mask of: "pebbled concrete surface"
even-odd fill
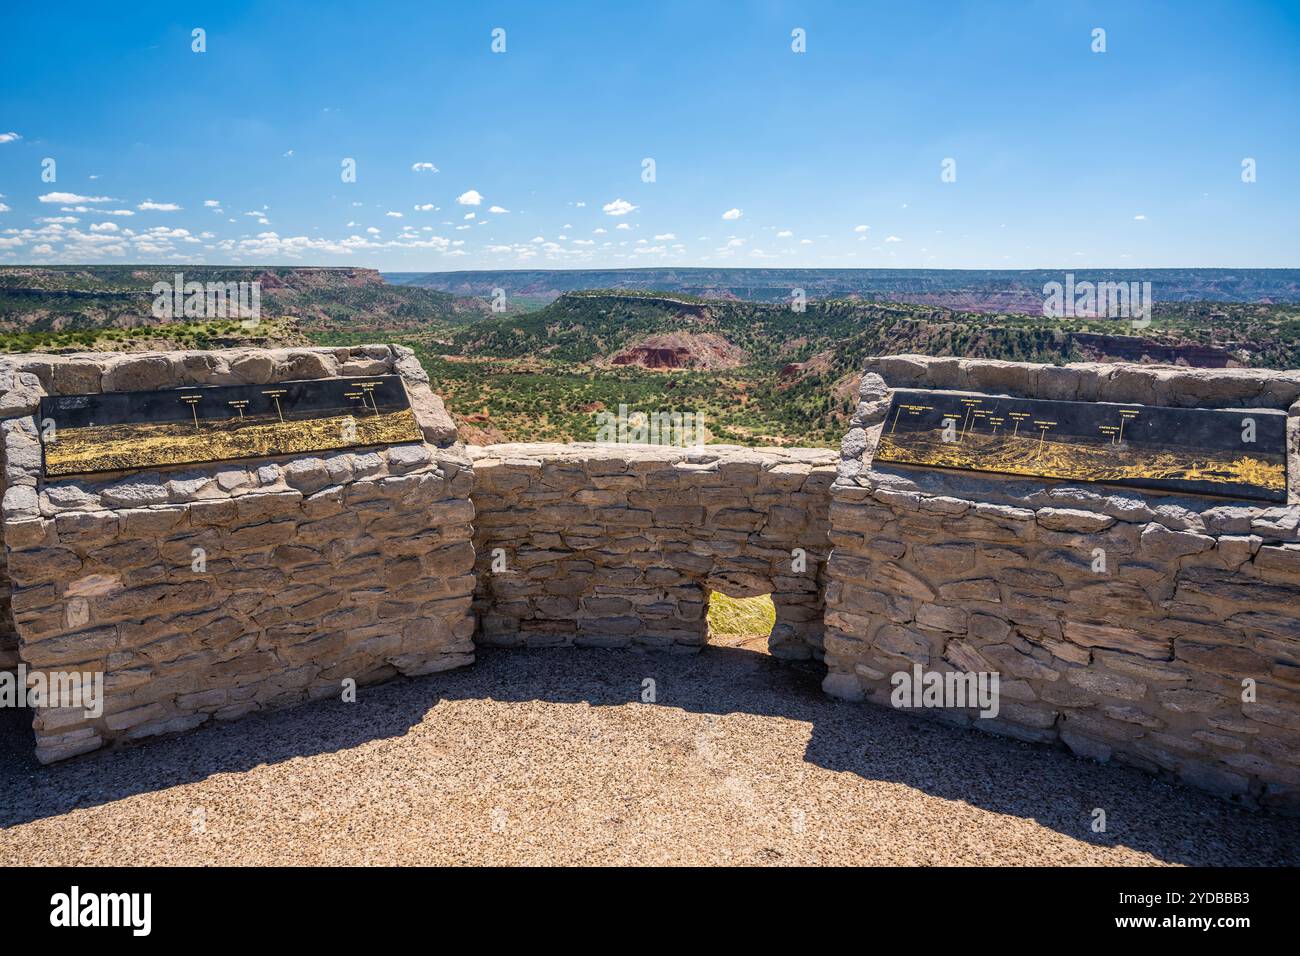
[[[1097,766],[1059,752],[823,697],[820,665],[774,662],[749,638],[694,655],[579,649],[482,652],[474,668],[360,689],[358,703],[321,702],[42,769],[32,758],[27,712],[0,711],[0,865],[77,864],[1119,864],[1300,864],[1300,821],[1253,813],[1124,768]],[[1090,832],[1095,807],[1106,810],[1107,832]],[[654,679],[657,704],[640,702],[645,678]]]

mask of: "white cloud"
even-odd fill
[[[808,245],[813,244],[813,240],[809,239],[800,239],[800,244]]]
[[[616,229],[621,230],[630,230],[631,226],[627,223],[619,223],[616,227]]]
[[[439,171],[433,163],[425,161],[427,162],[417,162],[412,164],[411,168],[413,172],[430,172],[435,173]]]
[[[727,220],[737,220],[743,216],[743,211],[737,208],[732,208],[722,214],[722,219]]]
[[[413,207],[416,211],[427,212],[437,211],[439,208],[435,204],[429,203],[418,204]]]
[[[593,234],[606,234],[607,230],[603,227],[599,227],[593,230]]]
[[[117,201],[113,197],[99,196],[101,197],[84,196],[73,193],[63,192],[50,192],[37,197],[41,203],[67,203],[71,204],[82,203],[97,203]]]
[[[291,158],[294,154],[294,150],[289,148],[283,155],[284,158]]]
[[[203,205],[207,208],[215,208],[219,209],[221,204],[219,200],[208,199],[210,200],[204,200]]]
[[[676,238],[675,234],[671,233],[657,234],[653,237],[655,241],[668,241],[675,240]]]
[[[889,235],[885,240],[885,242],[890,243],[897,243],[903,241],[900,237],[893,235]]]
[[[855,226],[853,231],[856,233],[864,233],[868,231],[870,227],[864,224],[859,225]]]
[[[0,144],[16,141],[22,138],[21,135],[15,132],[7,132],[5,133],[0,133]]]
[[[368,227],[366,232],[373,235],[377,235],[380,234],[380,230],[375,227]]]
[[[489,208],[488,212],[495,214],[505,214],[509,213],[509,210],[505,208],[498,205],[494,205]]]
[[[1133,217],[1135,221],[1145,221],[1147,218],[1145,214],[1138,214]]]
[[[39,223],[45,223],[50,224],[54,223],[67,224],[75,223],[79,221],[78,217],[70,216],[64,216],[60,217],[38,217],[35,221]]]
[[[786,230],[778,231],[777,236],[779,238],[789,238],[793,236],[792,230]]]
[[[136,208],[142,211],[164,211],[168,212],[175,211],[180,211],[182,207],[174,203],[157,203],[150,199],[146,199],[143,203],[138,204]]]
[[[304,253],[318,255],[322,252],[344,255],[350,255],[357,246],[366,246],[366,241],[356,237],[341,241],[318,239],[304,236],[282,237],[274,232],[263,232],[252,238],[241,239],[238,244],[238,253],[264,258],[275,255],[279,255],[294,258],[302,258]],[[233,249],[228,240],[221,245],[226,249]]]
[[[0,201],[0,213],[2,213],[10,211],[10,207],[4,203]]]
[[[615,200],[605,204],[602,208],[605,213],[612,216],[623,216],[637,209],[637,206],[621,198]]]
[[[482,195],[474,189],[470,189],[457,197],[456,202],[462,205],[472,205],[476,206],[481,204],[483,200]]]
[[[394,218],[402,218],[404,217],[403,213],[395,211],[389,211],[385,213],[386,216]]]
[[[99,215],[122,216],[135,216],[134,211],[125,209],[119,210],[108,210],[96,209],[85,206],[78,206],[68,207],[61,207],[60,211],[83,214],[92,213]]]

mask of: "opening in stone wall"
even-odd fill
[[[708,632],[707,641],[710,646],[737,647],[765,654],[769,654],[769,639],[776,622],[776,610],[770,593],[746,598],[734,598],[716,590],[709,592],[707,618]]]

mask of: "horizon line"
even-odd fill
[[[454,269],[389,269],[367,265],[326,265],[299,263],[292,264],[198,263],[99,262],[95,263],[0,263],[0,270],[18,268],[59,269],[90,268],[152,268],[182,271],[186,268],[369,270],[377,273],[434,275],[443,274],[523,272],[573,273],[600,272],[725,271],[742,272],[1031,272],[1142,271],[1146,272],[1211,271],[1300,272],[1300,266],[1080,266],[1058,267],[1051,266],[999,267],[903,267],[733,266],[661,266],[566,268],[529,268],[525,267]]]

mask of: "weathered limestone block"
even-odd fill
[[[1040,525],[1051,530],[1073,532],[1092,533],[1105,530],[1115,524],[1115,517],[1094,512],[1074,509],[1044,508],[1038,511],[1036,517]]]
[[[1085,647],[1101,647],[1140,655],[1155,660],[1169,660],[1173,654],[1168,640],[1123,627],[1085,621],[1070,620],[1064,622],[1062,628],[1066,640]]]
[[[178,364],[178,356],[169,353],[134,356],[120,356],[111,358],[103,369],[102,380],[103,391],[111,392],[142,391],[160,389],[182,384],[179,373],[184,366]],[[56,367],[55,386],[58,392],[66,395],[74,390],[62,387]]]

